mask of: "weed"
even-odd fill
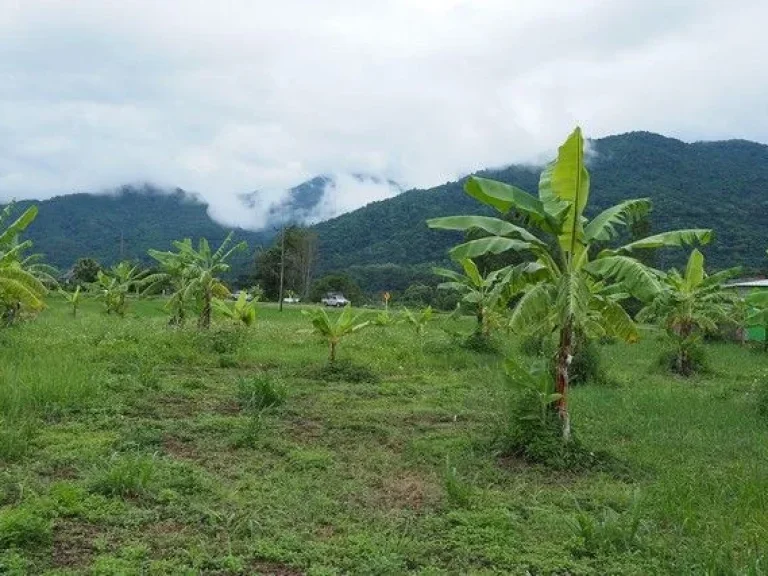
[[[452,506],[464,508],[470,506],[473,494],[472,487],[459,474],[456,467],[451,464],[449,457],[446,456],[443,474],[443,484],[446,496],[448,501]]]
[[[570,523],[574,532],[581,541],[577,553],[592,556],[617,552],[623,553],[635,551],[643,545],[643,536],[646,528],[641,515],[641,501],[637,490],[627,511],[619,512],[609,507],[605,508],[600,515],[596,517],[587,512],[579,511]]]
[[[150,489],[150,485],[156,472],[156,455],[151,456],[138,454],[119,454],[115,453],[105,465],[95,471],[90,481],[90,489],[94,492],[108,496],[138,497],[146,495]]]
[[[14,420],[0,419],[0,461],[4,461],[8,462],[17,460],[24,456],[30,448],[31,443],[39,426],[33,419],[28,419]]]
[[[51,540],[52,526],[51,520],[40,515],[40,513],[24,506],[0,510],[0,550],[13,547],[20,548],[34,548],[46,545]]]
[[[260,412],[267,409],[278,407],[284,403],[287,395],[286,388],[280,380],[268,373],[261,373],[250,378],[243,378],[239,380],[238,387],[238,402],[243,410],[249,412]]]

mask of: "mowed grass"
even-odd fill
[[[76,319],[56,300],[35,320],[0,332],[0,573],[21,574],[665,574],[764,574],[768,569],[768,417],[757,408],[768,384],[768,355],[728,344],[707,344],[710,371],[688,380],[669,376],[655,362],[663,345],[654,331],[645,331],[641,343],[601,345],[608,384],[580,386],[571,393],[574,429],[585,446],[609,453],[618,463],[615,470],[573,473],[551,471],[498,454],[496,439],[510,394],[499,369],[502,356],[466,350],[442,328],[456,329],[457,322],[438,316],[421,340],[409,326],[371,327],[342,340],[339,357],[369,369],[376,378],[357,378],[361,371],[342,371],[334,381],[319,379],[328,351],[296,307],[262,306],[255,327],[235,331],[221,319],[209,334],[167,328],[161,300],[134,301],[126,319],[104,316],[98,303],[86,300]],[[501,338],[502,353],[517,354],[517,342]],[[470,318],[457,325],[469,331]]]

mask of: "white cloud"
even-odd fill
[[[129,182],[148,181],[197,191],[210,202],[213,215],[228,222],[252,226],[263,224],[269,204],[279,203],[286,189],[320,173],[338,176],[322,202],[327,215],[393,194],[391,187],[358,181],[350,174],[365,173],[396,181],[405,188],[437,184],[482,167],[536,159],[553,148],[577,122],[593,137],[642,128],[688,139],[747,138],[768,142],[768,83],[760,59],[768,50],[762,24],[768,16],[765,0],[737,0],[731,3],[687,0],[465,0],[392,0],[372,3],[346,0],[188,2],[181,0],[113,2],[98,0],[0,0],[0,198],[42,197],[75,191],[99,190]],[[236,195],[262,190],[262,209],[244,213]]]

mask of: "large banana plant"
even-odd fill
[[[19,242],[19,236],[34,220],[38,212],[37,206],[31,206],[26,210],[13,222],[0,232],[0,306],[5,323],[12,323],[22,306],[35,311],[43,308],[43,298],[47,291],[44,285],[34,272],[28,269],[29,262],[26,263],[22,253],[32,245],[30,241]],[[10,216],[13,209],[13,204],[8,204],[0,214],[0,227]]]
[[[654,235],[614,249],[604,249],[592,256],[598,246],[615,239],[621,229],[649,212],[652,206],[648,199],[627,200],[605,210],[590,220],[585,215],[590,189],[590,177],[584,160],[584,140],[580,129],[576,128],[559,149],[557,158],[544,168],[540,177],[538,197],[509,184],[478,177],[470,177],[465,184],[466,194],[504,214],[514,213],[524,218],[524,227],[499,218],[483,216],[457,216],[428,220],[430,228],[465,231],[479,229],[487,233],[486,237],[462,243],[449,252],[457,260],[513,250],[527,252],[544,270],[542,277],[530,284],[513,311],[511,326],[519,332],[536,332],[555,326],[558,339],[556,382],[557,410],[561,418],[564,439],[570,439],[570,421],[568,410],[569,367],[574,351],[574,334],[581,332],[588,336],[611,335],[633,342],[637,337],[636,327],[615,297],[603,297],[613,284],[620,284],[622,291],[642,299],[652,297],[660,287],[659,274],[632,257],[638,250],[710,242],[712,230],[701,229],[681,230]],[[532,233],[534,229],[554,241],[547,243]]]
[[[703,332],[715,332],[719,322],[727,320],[733,308],[737,296],[731,292],[723,290],[723,281],[738,274],[740,268],[732,268],[707,276],[704,266],[704,255],[695,248],[690,254],[684,274],[674,268],[662,276],[660,289],[651,302],[638,312],[637,319],[642,322],[658,322],[676,343],[675,371],[686,376],[692,372],[691,348]]]
[[[764,346],[766,351],[768,351],[768,291],[755,291],[746,296],[747,313],[745,325],[749,327],[761,327],[764,331]]]
[[[149,254],[163,266],[164,272],[174,283],[176,289],[171,298],[172,305],[182,317],[186,303],[196,298],[200,304],[200,313],[197,326],[204,329],[210,328],[213,298],[223,299],[229,296],[229,290],[219,277],[230,269],[227,261],[235,252],[247,249],[247,245],[244,241],[232,246],[232,234],[231,232],[214,252],[205,238],[199,240],[197,250],[193,246],[191,238],[173,242],[176,252],[162,252],[150,250]],[[155,277],[154,281],[159,281],[160,277]]]
[[[457,291],[462,297],[461,304],[473,312],[477,318],[476,333],[488,339],[495,318],[499,318],[513,296],[517,294],[535,278],[537,274],[544,272],[544,267],[536,262],[525,263],[515,266],[508,266],[491,272],[483,276],[475,262],[467,257],[459,262],[463,270],[463,274],[444,268],[432,268],[435,274],[449,280],[438,285],[438,289],[445,289]]]
[[[308,317],[314,328],[315,332],[325,338],[329,346],[329,363],[334,364],[336,360],[336,352],[337,346],[342,338],[346,335],[353,333],[362,329],[369,325],[369,321],[359,322],[361,315],[353,316],[351,305],[347,305],[338,317],[335,322],[330,318],[325,310],[321,308],[306,310],[302,310],[302,314]]]

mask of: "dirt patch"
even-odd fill
[[[400,475],[383,479],[378,493],[382,506],[391,509],[401,509],[405,508],[417,511],[428,505],[435,503],[439,500],[439,492],[434,484],[413,473],[404,473]]]
[[[54,567],[65,568],[75,568],[89,565],[94,552],[93,542],[99,535],[99,530],[94,525],[73,521],[61,520],[56,523],[54,531],[52,557]]]
[[[325,427],[321,421],[308,418],[296,418],[291,423],[291,438],[300,442],[310,442],[323,436],[325,432]]]
[[[162,448],[165,453],[179,459],[186,460],[194,460],[200,457],[194,445],[183,441],[171,435],[165,435],[162,440]]]
[[[236,400],[232,399],[228,399],[223,401],[219,403],[215,409],[217,413],[225,415],[235,415],[239,414],[242,410],[241,406]]]

